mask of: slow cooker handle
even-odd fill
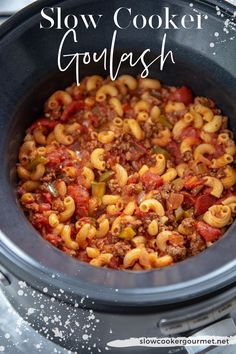
[[[206,336],[215,337],[219,336],[224,337],[222,336],[227,336],[227,337],[236,335],[236,325],[234,321],[231,317],[229,317],[221,320],[213,324],[208,326],[190,336],[193,337],[202,337]],[[187,346],[185,347],[188,354],[200,354],[204,349],[204,353],[206,353],[206,349],[209,348],[209,352],[208,350],[207,353],[211,353],[211,350],[209,345],[205,345],[201,346],[191,346],[193,347]]]

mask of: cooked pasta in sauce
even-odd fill
[[[233,221],[236,210],[236,195],[235,191],[236,173],[233,165],[236,150],[232,132],[227,128],[227,118],[210,98],[194,97],[190,89],[184,86],[178,87],[162,86],[158,80],[135,78],[129,75],[122,75],[114,82],[95,75],[84,79],[79,87],[74,84],[62,91],[55,91],[45,104],[43,115],[28,129],[19,153],[17,168],[19,178],[18,191],[21,204],[29,220],[45,240],[67,254],[92,265],[118,269],[145,270],[167,266],[198,254],[219,239]]]

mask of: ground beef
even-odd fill
[[[193,218],[185,218],[182,222],[181,224],[185,227],[188,228],[193,228],[195,224],[195,222]]]
[[[194,103],[196,104],[200,104],[205,106],[209,108],[214,108],[215,106],[214,102],[210,99],[206,97],[197,97],[194,99]]]
[[[26,211],[30,211],[30,210],[34,212],[35,212],[39,211],[39,205],[36,203],[32,203],[28,204],[24,204],[24,207],[28,210]]]
[[[158,224],[160,228],[159,220],[159,216],[156,213],[152,212],[154,213],[150,213],[144,214],[144,215],[142,219],[142,221],[139,227],[138,228],[138,233],[141,234],[145,234],[147,231],[148,226],[151,222],[151,221],[155,219],[158,220]]]
[[[140,193],[143,189],[143,186],[141,182],[135,184],[133,183],[129,184],[124,187],[127,194],[131,196],[132,195],[136,195]]]
[[[175,228],[171,225],[174,223],[175,219],[175,215],[173,215],[173,211],[171,210],[167,210],[165,214],[168,218],[168,219],[167,223],[168,227],[169,230],[173,230]]]
[[[95,139],[93,140],[92,140],[86,143],[83,147],[83,149],[87,149],[85,150],[91,153],[94,149],[99,148],[103,148],[103,144],[101,143],[96,139]]]
[[[193,159],[193,156],[191,151],[186,151],[183,156],[183,161],[187,162]]]
[[[63,201],[59,198],[55,199],[52,203],[52,207],[54,211],[55,210],[61,212],[64,210],[64,206]]]
[[[150,124],[150,122],[145,122],[142,126],[142,128],[145,133],[145,136],[146,138],[155,137],[153,138],[161,136],[158,134],[163,130],[166,128],[161,124],[160,123]]]
[[[172,125],[174,126],[177,121],[187,113],[187,111],[185,108],[184,110],[178,111],[167,113],[166,112],[165,116]]]
[[[160,191],[161,197],[165,200],[167,200],[168,199],[171,192],[171,188],[172,189],[170,184],[165,184],[167,185],[163,185],[160,189]]]
[[[188,238],[190,242],[188,249],[188,256],[192,256],[196,255],[201,252],[206,248],[206,244],[204,240],[203,240],[199,234],[195,233],[192,233],[194,234],[188,236]]]
[[[122,189],[119,184],[117,180],[116,179],[112,179],[110,180],[109,180],[107,184],[111,193],[114,194],[120,194],[122,190]]]
[[[153,198],[157,200],[162,203],[163,203],[163,200],[161,194],[160,188],[157,190],[155,190],[151,191],[151,198]]]
[[[223,168],[218,169],[216,175],[217,178],[220,179],[225,177],[226,176],[225,171],[225,167],[221,167]]]
[[[224,116],[223,116],[221,128],[223,130],[227,128],[228,124],[228,117]]]
[[[173,257],[174,261],[178,261],[182,260],[186,258],[186,255],[187,251],[185,247],[175,246],[170,245],[168,246],[167,247],[166,252],[171,256]]]
[[[56,174],[55,171],[49,171],[51,172],[47,172],[41,179],[41,181],[46,182],[50,182],[56,178]]]
[[[119,267],[122,263],[122,259],[119,257],[115,257],[113,256],[110,261],[109,263],[109,267],[113,269],[119,269]]]
[[[113,247],[113,252],[114,256],[118,256],[123,257],[125,256],[127,252],[131,250],[131,245],[126,241],[120,241],[116,243]]]

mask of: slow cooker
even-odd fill
[[[0,217],[0,285],[8,299],[21,315],[37,330],[51,340],[72,351],[83,353],[158,353],[188,352],[185,347],[164,348],[139,347],[115,348],[110,343],[116,340],[143,337],[187,336],[208,326],[204,333],[217,333],[217,321],[226,321],[231,311],[236,308],[236,223],[232,225],[221,239],[201,254],[169,267],[150,271],[135,272],[93,267],[67,256],[44,241],[26,219],[18,203],[16,191],[16,170],[17,153],[26,128],[39,116],[46,98],[57,89],[62,89],[75,80],[75,65],[70,65],[67,70],[61,71],[57,67],[58,49],[62,39],[68,29],[63,22],[60,29],[56,24],[57,7],[62,13],[62,20],[69,14],[103,14],[96,29],[79,21],[76,28],[77,40],[64,41],[63,53],[101,52],[105,48],[110,48],[113,30],[118,30],[113,64],[118,65],[122,53],[131,51],[138,57],[146,48],[150,49],[150,60],[160,54],[163,38],[166,34],[165,51],[173,51],[174,61],[166,60],[162,69],[157,63],[149,68],[149,75],[167,84],[179,85],[188,84],[196,95],[211,97],[230,119],[230,129],[236,131],[235,117],[236,113],[236,70],[235,7],[223,1],[149,0],[111,0],[41,0],[29,6],[12,17],[0,27],[0,128],[0,152],[1,156],[0,195],[1,212]],[[169,23],[169,27],[152,28],[148,20],[152,14],[165,15],[165,8],[180,17],[189,14],[201,18],[201,28],[186,26],[177,29]],[[93,74],[109,75],[102,62],[92,62],[88,65],[82,62],[79,69],[81,77]],[[140,74],[142,70],[141,63],[131,66],[125,61],[120,68],[120,73]],[[119,21],[121,29],[114,24],[114,13],[119,8],[126,9]],[[224,325],[220,335],[231,335],[235,333],[232,326]],[[56,22],[50,27],[51,21],[42,22],[42,11],[46,8],[45,12]],[[146,26],[138,20],[136,28],[132,18],[139,14],[146,18]]]

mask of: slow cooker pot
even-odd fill
[[[96,30],[78,24],[78,42],[67,41],[64,47],[66,53],[101,51],[105,48],[110,48],[112,32],[117,28],[117,37],[115,52],[115,64],[124,51],[140,55],[146,47],[151,49],[150,58],[157,56],[160,51],[163,36],[166,32],[166,51],[173,50],[175,62],[166,61],[163,70],[154,65],[150,68],[150,76],[158,78],[166,84],[180,85],[188,84],[196,95],[211,97],[230,119],[230,127],[235,133],[236,99],[236,66],[235,62],[236,40],[231,39],[234,26],[234,7],[225,2],[200,0],[190,3],[184,0],[144,1],[67,0],[41,0],[26,8],[8,20],[0,29],[0,113],[0,151],[1,157],[0,192],[0,254],[1,272],[0,283],[3,291],[21,315],[43,334],[66,348],[84,353],[104,352],[106,347],[113,353],[144,352],[142,347],[122,349],[107,347],[107,343],[117,339],[148,336],[163,336],[189,333],[223,318],[236,306],[236,257],[235,222],[223,237],[211,247],[197,256],[163,269],[139,272],[121,271],[93,267],[69,257],[45,242],[26,219],[17,201],[15,164],[17,160],[17,153],[26,128],[39,116],[46,98],[57,89],[62,89],[75,80],[75,68],[71,66],[67,71],[59,72],[57,65],[58,48],[67,28],[41,29],[40,25],[42,8],[61,7],[64,17],[68,14],[103,14],[103,19]],[[140,30],[131,24],[128,29],[118,29],[113,22],[113,13],[120,7],[132,9],[132,16],[143,14],[147,19],[153,14],[161,14],[167,6],[174,15],[198,14],[204,19],[202,29],[166,28],[156,30],[148,26]],[[96,73],[108,76],[101,62],[80,66],[80,77]],[[131,68],[123,62],[120,73],[141,74],[141,63]],[[145,348],[145,353],[157,352],[155,348]],[[166,348],[160,348],[157,353],[168,352]]]

